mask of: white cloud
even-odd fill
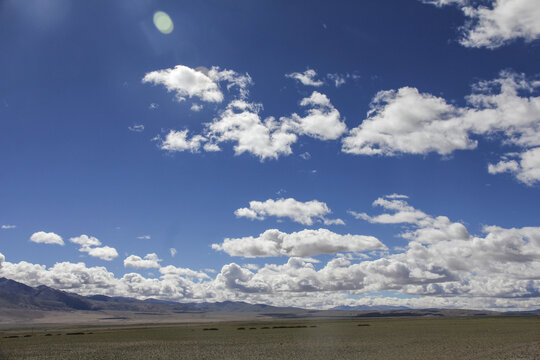
[[[385,209],[395,211],[395,212],[391,214],[387,213],[376,216],[370,216],[365,213],[360,213],[353,211],[348,212],[355,217],[355,218],[365,220],[372,223],[395,224],[400,223],[413,223],[415,224],[427,217],[425,213],[410,206],[403,200],[391,198],[391,200],[384,198],[379,198],[373,202],[373,206],[380,206]]]
[[[224,98],[218,85],[222,82],[227,83],[227,89],[235,88],[239,89],[239,96],[231,101],[211,122],[204,124],[203,130],[190,138],[187,130],[170,130],[163,140],[159,135],[153,139],[160,142],[160,149],[173,152],[182,151],[199,152],[201,148],[205,151],[221,151],[221,143],[233,142],[235,154],[251,153],[261,160],[278,158],[292,153],[291,147],[298,139],[298,135],[306,135],[322,140],[335,140],[348,130],[338,110],[333,106],[327,96],[315,91],[311,96],[301,100],[300,106],[307,107],[305,117],[295,113],[288,117],[282,117],[278,120],[274,117],[261,118],[262,105],[248,101],[248,87],[253,83],[249,74],[241,75],[231,70],[221,70],[217,67],[192,69],[181,64],[172,69],[167,69],[148,73],[142,81],[164,84],[169,91],[176,91],[178,100],[185,100],[185,96],[197,97],[204,101],[222,102]],[[194,111],[199,111],[203,106],[195,103],[190,107]]]
[[[197,112],[198,112],[203,109],[203,105],[194,103],[190,108],[192,111]]]
[[[101,242],[95,237],[89,236],[83,234],[78,237],[74,237],[70,238],[70,242],[77,244],[83,247],[100,246]]]
[[[402,195],[396,199],[395,194],[376,199],[373,203],[373,206],[378,206],[389,212],[375,216],[371,216],[365,213],[349,212],[355,217],[372,223],[387,224],[411,224],[419,228],[413,231],[409,230],[401,234],[401,237],[414,240],[423,243],[429,243],[450,238],[463,240],[468,239],[470,235],[464,225],[460,223],[454,223],[444,216],[439,216],[435,218],[411,206],[404,200]]]
[[[204,272],[172,266],[159,266],[157,255],[151,253],[144,258],[130,256],[135,263],[148,262],[140,268],[157,267],[161,275],[158,279],[130,273],[118,278],[104,267],[88,267],[83,263],[60,262],[51,267],[25,262],[11,263],[0,253],[0,275],[33,286],[44,285],[85,295],[98,294],[143,298],[152,297],[172,300],[213,301],[235,300],[276,305],[327,308],[343,304],[400,305],[422,308],[431,307],[446,307],[512,310],[537,309],[540,290],[540,227],[504,228],[495,225],[484,226],[481,235],[470,234],[464,225],[443,216],[433,216],[415,208],[404,201],[405,197],[393,194],[376,200],[373,204],[383,209],[384,214],[366,217],[373,222],[401,224],[404,231],[399,235],[408,243],[392,255],[376,238],[334,234],[325,229],[309,230],[288,234],[275,230],[269,230],[256,238],[227,239],[221,244],[214,244],[214,249],[245,257],[286,255],[290,257],[284,264],[246,265],[226,264],[213,279]],[[338,253],[325,264],[315,267],[313,263],[321,260],[307,257],[338,251],[354,251],[344,254]],[[383,291],[399,292],[410,297],[385,297],[371,295]],[[97,243],[90,236],[76,241],[82,244]],[[371,247],[380,250],[378,254],[357,252]],[[391,221],[385,221],[385,214],[393,217]]]
[[[457,5],[469,20],[462,28],[463,36],[459,41],[463,46],[479,48],[483,47],[491,49],[497,48],[517,39],[523,39],[527,42],[540,38],[540,5],[537,0],[493,0],[486,2],[475,2],[463,0],[424,0],[424,2],[440,6],[453,4]]]
[[[165,86],[169,92],[175,92],[178,99],[182,99],[186,96],[190,97],[197,97],[206,102],[219,102],[223,101],[223,95],[219,88],[217,83],[206,74],[204,72],[181,65],[177,65],[172,69],[166,69],[149,72],[143,78],[143,83],[161,84]]]
[[[334,73],[329,73],[328,75],[327,73],[327,78],[331,80],[334,84],[337,89],[351,79],[353,80],[357,80],[361,78],[361,76],[357,74],[353,73],[353,74],[348,73],[344,74]]]
[[[151,253],[144,256],[144,258],[135,255],[131,255],[124,259],[124,267],[130,267],[138,269],[145,268],[159,268],[161,267],[159,263],[161,261],[155,253]]]
[[[170,248],[169,250],[171,257],[173,257],[177,254],[177,250],[174,248]]]
[[[330,214],[331,212],[326,203],[315,200],[304,202],[298,201],[293,198],[282,198],[277,200],[269,199],[263,202],[257,201],[250,201],[249,208],[240,208],[235,211],[236,217],[246,217],[252,219],[263,220],[269,216],[274,216],[280,218],[285,217],[304,225],[313,225],[315,219],[322,221],[327,225],[336,224],[342,225],[345,223],[340,219],[332,220],[326,219],[326,215]]]
[[[310,230],[306,229],[301,231],[288,234],[275,229],[270,229],[261,234],[257,237],[229,238],[225,239],[222,244],[213,244],[212,248],[216,250],[223,251],[232,256],[255,257],[287,256],[292,257],[298,256],[303,257],[341,252],[374,250],[387,248],[374,236],[354,235],[349,234],[341,235],[330,231],[326,229]]]
[[[225,82],[228,84],[226,86],[229,91],[233,87],[238,88],[241,98],[245,100],[249,94],[248,88],[253,84],[253,82],[249,74],[242,75],[232,70],[220,70],[220,67],[213,66],[208,72],[208,76],[213,80],[217,82]]]
[[[175,92],[178,100],[180,101],[184,100],[186,96],[190,98],[196,97],[205,102],[214,102],[219,103],[223,101],[224,96],[219,87],[219,82],[225,82],[227,89],[234,87],[238,87],[241,97],[246,97],[248,92],[247,87],[252,84],[252,80],[248,74],[241,75],[231,70],[221,70],[215,66],[210,69],[200,67],[195,69],[182,65],[178,65],[173,68],[158,70],[147,73],[143,78],[143,83],[161,84],[165,86],[169,92]]]
[[[150,111],[151,110],[154,110],[158,108],[159,108],[159,104],[155,103],[151,103],[149,106]]]
[[[263,106],[240,100],[233,101],[219,115],[213,122],[206,124],[205,137],[210,142],[205,145],[205,151],[215,151],[220,149],[218,144],[224,142],[235,142],[234,149],[236,156],[246,152],[256,155],[262,160],[269,158],[276,159],[282,155],[288,155],[292,153],[291,147],[297,140],[297,134],[306,135],[323,140],[336,139],[347,130],[344,122],[340,121],[340,115],[324,94],[314,92],[311,97],[303,99],[300,104],[304,106],[310,106],[306,116],[302,117],[296,114],[291,115],[291,118],[283,117],[278,121],[272,116],[262,120],[259,114]]]
[[[272,117],[261,120],[259,113],[261,106],[256,104],[249,103],[242,100],[237,100],[230,103],[224,111],[211,123],[207,124],[207,131],[206,135],[216,147],[218,143],[225,142],[235,142],[234,149],[236,156],[248,151],[257,156],[262,160],[269,158],[275,159],[282,155],[288,155],[292,153],[291,146],[297,140],[297,136],[291,132],[290,126],[286,123],[282,122],[278,122]]]
[[[160,147],[162,150],[166,150],[172,152],[179,152],[183,151],[198,152],[201,146],[201,144],[207,140],[206,138],[200,135],[195,135],[188,139],[188,130],[184,130],[180,131],[171,130],[161,142]]]
[[[315,70],[311,69],[308,68],[304,73],[300,73],[296,72],[284,75],[288,78],[296,79],[297,80],[301,83],[306,86],[312,86],[317,87],[321,86],[325,83],[324,82],[320,80],[316,80],[317,74]]]
[[[105,246],[101,247],[80,247],[79,251],[88,253],[89,256],[100,258],[101,260],[110,261],[117,257],[118,257],[118,253],[115,248],[113,248],[108,246]]]
[[[335,87],[339,87],[344,84],[346,83],[346,79],[343,75],[335,73],[336,74],[327,74],[327,76],[330,80],[334,82]]]
[[[448,154],[458,149],[474,149],[478,143],[470,139],[459,109],[447,103],[444,99],[428,94],[422,94],[416,88],[405,87],[398,90],[382,91],[377,94],[372,102],[368,117],[357,127],[351,130],[349,134],[343,140],[343,151],[352,154],[393,156],[402,153],[421,154],[436,152],[443,155]]]
[[[146,240],[150,240],[151,238],[151,236],[149,235],[141,235],[143,236],[138,236],[137,239]]]
[[[90,256],[99,258],[106,261],[110,261],[119,256],[115,248],[107,246],[100,247],[102,244],[97,238],[90,236],[84,235],[77,237],[70,238],[70,242],[80,245],[79,251],[88,253]]]
[[[302,159],[307,160],[311,159],[311,154],[309,152],[305,152],[299,155]]]
[[[300,134],[306,135],[323,140],[334,140],[340,137],[343,133],[347,131],[347,126],[341,120],[340,113],[331,103],[327,96],[314,90],[310,97],[302,99],[300,103],[301,106],[309,106],[306,116],[302,117],[295,113],[291,115],[290,119],[285,117],[280,120],[285,121],[290,121],[294,127],[296,132]]]
[[[170,265],[159,268],[159,272],[164,275],[164,278],[171,277],[178,277],[178,276],[191,278],[204,279],[211,279],[206,273],[185,268],[177,267]]]
[[[387,254],[376,260],[361,260],[355,263],[352,259],[339,254],[318,271],[312,264],[297,257],[291,257],[285,265],[268,264],[258,269],[251,269],[234,264],[225,265],[215,281],[230,289],[250,293],[267,293],[275,296],[284,292],[312,292],[345,290],[360,294],[376,291],[391,290],[411,295],[446,298],[452,298],[453,303],[463,303],[464,299],[488,299],[492,307],[498,302],[519,303],[529,304],[526,299],[537,296],[540,289],[540,227],[530,227],[506,229],[496,226],[484,226],[483,231],[486,236],[472,236],[462,224],[453,222],[444,216],[433,217],[411,207],[401,200],[393,200],[379,204],[392,212],[416,211],[425,215],[414,220],[404,218],[405,232],[400,235],[409,242],[406,251],[391,255]],[[235,244],[254,256],[253,239]],[[271,240],[254,249],[262,249],[271,254],[277,252]],[[441,300],[429,298],[437,303]],[[488,306],[479,304],[480,309]]]
[[[42,231],[38,231],[40,232],[33,233],[30,238],[30,241],[37,243],[50,244],[64,245],[64,242],[60,236],[52,232],[47,233]]]
[[[245,268],[252,271],[256,271],[256,270],[260,269],[260,266],[256,264],[243,264],[245,265],[241,265]]]
[[[16,263],[4,262],[4,256],[0,253],[0,276],[24,283],[30,286],[46,285],[58,289],[77,293],[83,295],[101,294],[111,296],[124,296],[142,299],[150,297],[171,300],[196,299],[201,300],[215,295],[208,291],[208,281],[202,283],[202,280],[208,280],[205,274],[194,270],[170,267],[165,267],[159,279],[146,278],[136,273],[128,273],[121,277],[117,277],[104,267],[88,267],[82,262],[76,263],[60,262],[48,268],[44,265],[34,264],[23,261]]]
[[[475,149],[478,143],[472,136],[484,136],[490,138],[500,134],[504,145],[515,145],[526,149],[540,145],[540,96],[532,96],[540,86],[539,82],[527,80],[525,76],[509,72],[502,72],[499,78],[491,81],[483,81],[473,85],[473,93],[466,97],[469,107],[459,107],[449,104],[442,98],[420,93],[417,89],[407,87],[397,90],[381,91],[374,98],[367,118],[343,139],[343,151],[352,154],[393,156],[404,153],[415,154],[426,154],[434,151],[445,156],[456,150]],[[527,162],[533,165],[524,164],[525,168],[534,167],[534,160],[529,153]],[[529,179],[534,180],[534,176],[524,176]],[[498,171],[492,166],[493,173]]]
[[[133,132],[140,132],[144,131],[144,125],[140,124],[141,125],[137,125],[129,126],[128,129]]]
[[[389,199],[407,199],[410,198],[406,195],[399,194],[395,193],[392,194],[384,196]]]
[[[491,174],[496,174],[506,172],[514,174],[518,180],[528,185],[532,185],[540,181],[540,147],[536,147],[528,150],[520,154],[514,154],[513,157],[519,157],[519,162],[515,160],[508,160],[509,156],[505,156],[502,160],[495,164],[488,164],[488,172]]]
[[[325,219],[327,218],[323,219],[323,224],[326,225],[345,225],[345,222],[341,219]]]
[[[1,229],[12,229],[16,228],[16,225],[7,225],[5,224],[1,226]]]

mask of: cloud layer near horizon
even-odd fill
[[[243,257],[287,255],[289,259],[283,264],[268,263],[261,267],[233,262],[225,265],[215,277],[211,278],[206,272],[161,264],[157,254],[148,254],[143,258],[132,254],[124,260],[125,266],[140,269],[156,268],[161,274],[159,278],[146,277],[138,273],[128,273],[119,278],[104,267],[89,267],[82,263],[60,262],[51,267],[27,262],[11,263],[0,253],[0,275],[34,286],[44,284],[55,288],[86,294],[102,294],[119,296],[150,297],[178,300],[200,301],[239,300],[270,303],[275,305],[292,304],[325,308],[345,304],[351,305],[371,303],[416,306],[429,303],[433,306],[503,309],[508,308],[530,309],[537,305],[534,300],[540,293],[540,227],[504,228],[495,225],[483,226],[483,235],[472,235],[464,225],[445,216],[432,216],[408,204],[404,195],[394,194],[374,200],[373,205],[383,209],[383,213],[376,215],[352,211],[353,217],[373,223],[403,225],[403,230],[399,235],[405,243],[403,249],[388,250],[378,239],[368,236],[335,234],[326,229],[306,230],[289,234],[269,229],[258,237],[227,239],[221,244],[215,244],[213,249],[224,251],[233,256]],[[374,298],[370,294],[382,291],[393,291],[405,294],[405,298]],[[82,246],[97,246],[99,241],[93,237],[81,236],[71,241]],[[331,257],[326,263],[318,264],[320,260],[307,257],[330,253]],[[377,254],[368,251],[377,250]]]

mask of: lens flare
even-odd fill
[[[173,31],[174,27],[173,21],[172,20],[168,14],[162,11],[156,11],[153,16],[153,20],[154,24],[159,31],[164,34],[169,34]]]

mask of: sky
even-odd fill
[[[353,2],[236,0],[178,1],[121,0],[94,2],[58,0],[0,0],[0,275],[32,286],[43,285],[84,295],[98,294],[192,302],[236,301],[324,309],[339,306],[391,306],[523,310],[540,308],[540,5],[537,0],[386,0]]]

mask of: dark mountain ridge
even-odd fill
[[[59,311],[84,310],[94,311],[109,310],[143,312],[192,312],[197,313],[210,312],[278,312],[303,309],[282,308],[261,304],[250,304],[243,302],[228,301],[211,303],[183,303],[149,298],[144,300],[125,297],[112,297],[104,295],[96,295],[84,296],[51,288],[44,285],[33,287],[5,278],[0,278],[0,308],[39,310],[55,310]]]
[[[229,301],[209,303],[183,303],[149,298],[145,300],[141,300],[125,297],[113,297],[102,295],[81,296],[77,294],[54,289],[43,285],[34,288],[10,279],[0,278],[0,309],[34,310],[47,311],[75,311],[79,310],[94,311],[125,311],[137,313],[187,313],[207,313],[211,312],[236,313],[258,313],[264,316],[283,318],[316,317],[388,317],[415,316],[496,316],[501,315],[520,316],[540,316],[540,310],[520,312],[516,311],[504,313],[491,311],[452,309],[412,309],[404,307],[378,306],[342,306],[327,310],[312,310],[290,307],[278,307],[262,304],[251,304],[244,302]]]

